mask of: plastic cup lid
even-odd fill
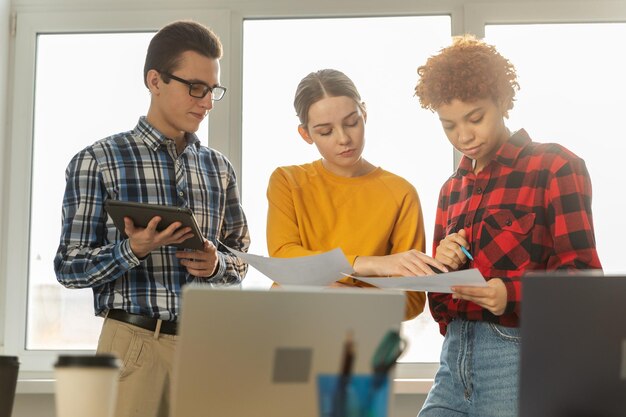
[[[0,365],[19,365],[18,357],[16,356],[4,356],[0,355]]]
[[[116,356],[108,354],[100,354],[98,355],[59,355],[55,367],[87,367],[110,368],[119,368],[119,361]]]

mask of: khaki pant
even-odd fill
[[[119,358],[122,364],[120,373],[118,395],[115,417],[169,417],[169,402],[172,367],[177,336],[157,333],[111,319],[106,318],[104,322],[97,349],[97,353],[113,353]]]

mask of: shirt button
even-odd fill
[[[478,194],[482,194],[482,190],[483,191],[481,187],[479,187],[476,189],[476,193]]]
[[[178,194],[180,194],[178,195],[182,197],[183,195],[184,197],[184,193],[181,191],[180,190]]]
[[[471,226],[471,222],[467,222],[465,225],[466,228],[469,228]]]
[[[509,219],[508,218],[505,222],[506,226],[510,226],[512,225],[512,221]]]

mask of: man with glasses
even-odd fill
[[[93,288],[95,315],[106,317],[98,345],[98,353],[113,353],[121,359],[122,367],[120,376],[116,417],[168,416],[169,389],[180,307],[182,286],[192,282],[200,282],[212,285],[238,285],[245,276],[247,265],[227,251],[219,242],[241,251],[247,251],[249,240],[247,222],[241,206],[234,171],[229,161],[219,152],[202,145],[194,133],[217,101],[223,98],[227,89],[219,85],[222,48],[220,41],[210,29],[191,21],[179,21],[167,25],[154,36],[148,48],[144,70],[144,82],[152,97],[146,117],[140,117],[135,129],[102,139],[75,155],[67,167],[61,239],[54,264],[58,282],[69,288]],[[108,199],[191,208],[206,240],[202,250],[181,250],[173,246],[191,237],[190,230],[175,223],[163,229],[157,227],[161,219],[154,217],[145,228],[136,225],[126,217],[124,235],[117,231],[103,206]]]

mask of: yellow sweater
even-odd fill
[[[350,178],[337,176],[326,170],[320,160],[311,163],[297,166],[278,167],[271,176],[267,192],[268,203],[267,240],[269,255],[275,257],[297,257],[322,253],[340,247],[352,265],[357,256],[382,256],[414,249],[423,251],[425,244],[423,220],[419,199],[415,188],[405,179],[379,168],[363,176]],[[425,294],[421,292],[407,292],[406,319],[413,318],[424,310]],[[350,284],[352,280],[348,279],[343,281]],[[359,281],[358,286],[367,286]]]

